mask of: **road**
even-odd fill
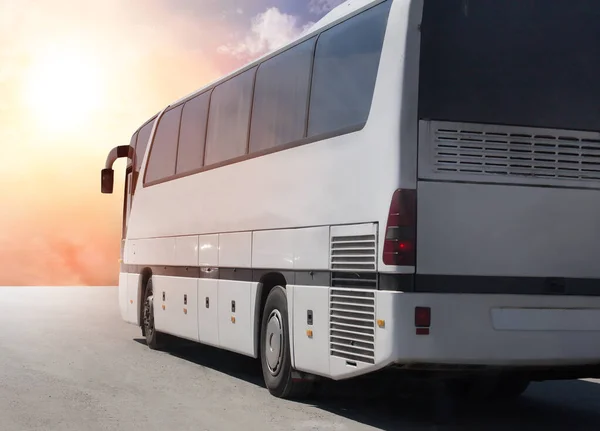
[[[378,384],[371,381],[326,383],[309,403],[283,401],[270,396],[262,384],[259,364],[252,359],[200,345],[182,345],[169,352],[150,351],[143,343],[138,329],[121,321],[116,304],[117,292],[115,288],[82,288],[25,287],[21,288],[0,288],[0,431],[160,430],[165,431],[302,430],[347,431],[370,430],[433,430],[426,399],[383,396],[373,390]],[[436,428],[452,430],[596,430],[600,429],[600,385],[595,381],[535,383],[514,406],[470,406],[459,412],[455,424]]]

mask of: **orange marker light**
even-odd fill
[[[183,308],[184,315],[185,313],[187,315],[188,310],[186,309],[188,308]]]
[[[311,329],[307,329],[309,330],[306,330],[306,335],[310,338],[314,337],[313,336],[313,331]]]
[[[164,310],[166,309],[166,305],[163,304],[162,307],[163,311]]]
[[[235,316],[231,316],[231,321],[234,325],[236,323],[236,319]]]
[[[377,324],[380,328],[384,328],[385,326],[385,320],[381,319],[379,319],[378,321],[377,319]]]

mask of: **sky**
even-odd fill
[[[278,47],[297,35],[343,0],[105,0],[98,2],[75,0],[0,0],[0,206],[0,285],[117,285],[122,209],[123,160],[115,164],[115,194],[101,195],[99,177],[108,151],[115,146],[128,144],[131,136],[138,126],[169,103],[196,90],[209,82]]]

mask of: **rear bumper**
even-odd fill
[[[540,366],[579,365],[600,363],[600,297],[564,296],[468,294],[389,293],[380,292],[377,311],[389,314],[393,321],[392,334],[382,333],[377,342],[381,342],[381,358],[404,364],[419,363],[454,364],[500,366]],[[431,307],[431,326],[429,335],[416,335],[414,324],[414,309],[418,306]]]
[[[363,374],[392,365],[409,369],[469,371],[485,368],[520,369],[538,373],[541,378],[553,373],[558,379],[561,371],[567,378],[599,376],[598,367],[600,360],[600,297],[524,295],[407,293],[378,291],[376,295],[376,319],[385,321],[384,325],[376,327],[375,350],[375,363],[345,370],[340,359],[331,357],[332,369],[337,379]],[[414,307],[431,307],[431,323],[429,335],[417,335],[414,320]]]

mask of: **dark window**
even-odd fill
[[[250,138],[250,153],[271,148],[303,138],[305,134],[307,107],[313,54],[315,39],[311,39],[268,60],[259,67],[257,74],[252,115],[252,122]]]
[[[204,155],[208,109],[210,97],[210,91],[197,96],[185,103],[183,110],[179,139],[176,174],[185,173],[203,167]]]
[[[206,166],[238,157],[246,153],[254,78],[257,68],[253,68],[219,85],[214,89],[211,100],[207,135],[205,164]]]
[[[180,121],[183,104],[164,113],[159,122],[150,152],[146,173],[145,182],[151,182],[164,179],[174,175],[175,171],[176,155]]]
[[[140,129],[138,136],[136,148],[135,161],[135,171],[139,172],[145,153],[147,146],[152,130],[154,124],[154,120],[148,123]]]
[[[339,130],[347,127],[361,125],[365,123],[369,115],[391,1],[387,1],[356,16],[322,33],[317,42],[311,96],[308,137]]]
[[[422,29],[419,116],[426,119],[571,129],[600,130],[600,19],[600,3],[596,0],[561,1],[427,0],[424,7]]]

